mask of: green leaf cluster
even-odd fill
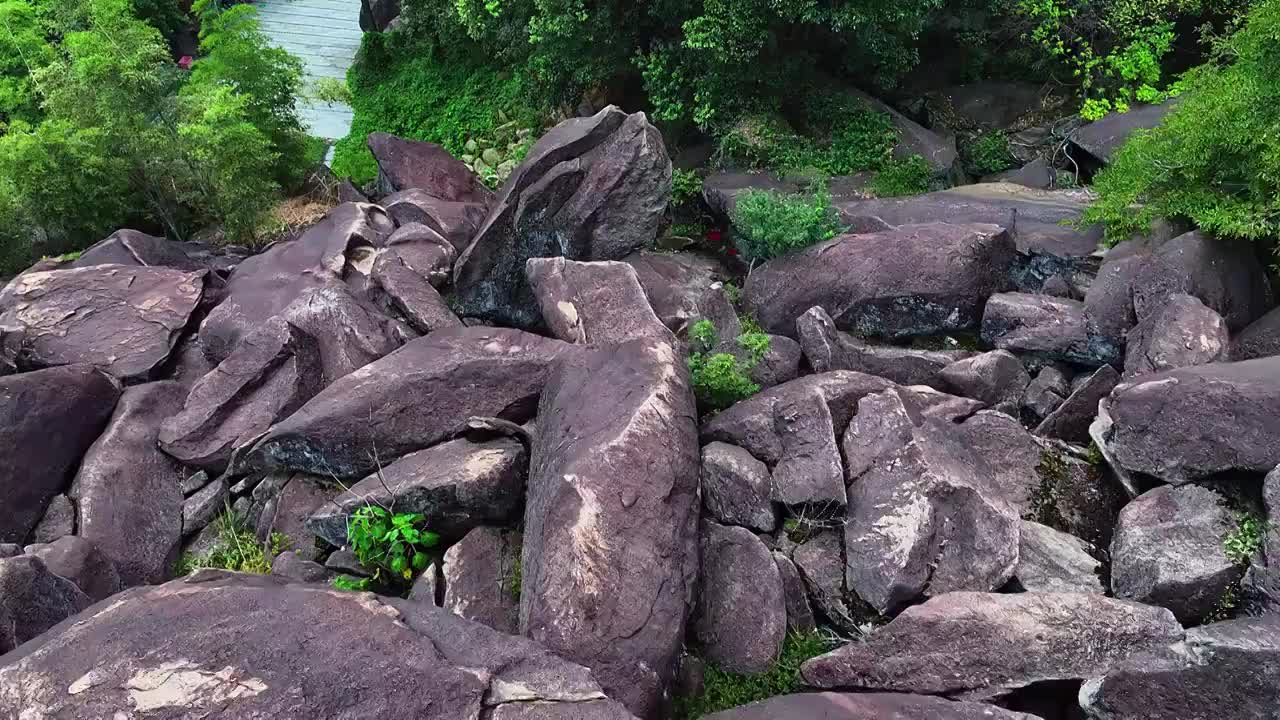
[[[1261,547],[1269,526],[1265,520],[1252,513],[1239,513],[1237,517],[1237,526],[1224,540],[1223,544],[1225,553],[1231,562],[1243,566],[1248,564]]]
[[[440,536],[425,529],[425,516],[415,513],[394,513],[378,505],[365,505],[357,510],[348,521],[348,544],[361,565],[374,573],[373,582],[405,583],[427,567],[431,560],[428,551],[439,544]]]
[[[824,187],[819,187],[812,195],[788,194],[771,191],[749,190],[739,195],[731,215],[734,232],[734,243],[747,260],[763,261],[799,250],[835,237],[840,229],[837,212],[831,203],[831,196]]]
[[[715,352],[720,343],[719,333],[712,320],[702,319],[690,326],[688,333],[691,352],[688,361],[694,393],[699,407],[704,412],[718,412],[760,391],[761,387],[750,378],[750,371],[764,359],[770,348],[770,337],[757,328],[744,322],[744,332],[735,339],[739,353]]]
[[[960,146],[961,156],[968,171],[973,175],[982,176],[1003,172],[1014,166],[1015,162],[1010,150],[1008,137],[1003,131],[983,132]]]

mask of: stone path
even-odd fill
[[[317,78],[344,78],[358,50],[362,34],[359,24],[360,0],[258,0],[257,4],[263,32],[277,45],[300,57],[305,65],[307,92]],[[300,103],[300,114],[313,135],[333,140],[342,138],[349,132],[353,114],[349,107],[302,99]]]

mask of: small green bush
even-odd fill
[[[1234,563],[1242,566],[1247,565],[1261,547],[1268,528],[1267,522],[1253,513],[1239,513],[1237,517],[1237,526],[1224,540],[1224,550],[1228,558]]]
[[[724,134],[719,141],[717,155],[720,163],[744,168],[790,172],[818,172],[834,176],[881,168],[890,162],[898,136],[888,116],[870,109],[858,98],[848,95],[823,95],[807,102],[807,125],[813,137],[800,135],[774,115],[755,114],[743,118]]]
[[[735,244],[747,260],[764,261],[834,238],[840,229],[837,212],[831,204],[831,195],[823,188],[819,188],[812,196],[791,195],[768,191],[749,190],[738,197],[732,215]]]
[[[710,352],[718,342],[718,332],[713,322],[707,319],[701,319],[691,325],[689,331],[690,343],[695,352]]]
[[[1015,161],[1010,151],[1008,137],[1004,132],[993,131],[981,134],[962,146],[962,157],[969,172],[974,175],[982,176],[996,174],[1009,169],[1014,165]]]
[[[425,529],[425,518],[422,514],[394,513],[378,505],[366,505],[355,512],[348,522],[348,544],[363,567],[373,572],[373,582],[399,583],[411,580],[414,574],[427,568],[431,558],[427,551],[439,544],[440,536]]]
[[[869,184],[869,188],[879,197],[890,197],[916,195],[928,192],[932,170],[928,163],[922,156],[914,155],[909,158],[891,163],[878,172]]]
[[[699,407],[705,412],[718,412],[760,391],[760,386],[752,381],[748,375],[749,369],[737,357],[729,353],[693,353],[688,359],[694,391]]]
[[[672,180],[672,202],[676,207],[698,202],[701,198],[703,187],[703,180],[694,170],[674,170]]]
[[[709,664],[705,671],[703,693],[698,697],[677,698],[675,715],[682,720],[695,720],[709,714],[801,690],[803,686],[799,668],[806,661],[834,649],[834,643],[827,637],[817,632],[802,633],[790,633],[785,640],[780,657],[771,669],[761,674],[746,676],[729,673]]]
[[[206,553],[198,555],[186,552],[180,559],[176,571],[178,576],[185,576],[197,570],[210,568],[250,573],[269,574],[274,557],[287,549],[290,543],[287,537],[278,533],[272,533],[269,545],[259,541],[252,530],[242,523],[235,513],[229,509],[213,521],[218,532],[215,546]]]

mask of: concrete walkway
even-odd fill
[[[306,75],[304,92],[310,93],[312,84],[318,78],[344,79],[359,47],[362,34],[359,26],[360,0],[259,0],[255,3],[258,10],[262,30],[274,44],[291,52],[303,61]],[[302,98],[299,102],[300,115],[313,135],[332,140],[340,139],[348,134],[352,120],[352,111],[347,105],[334,105]]]

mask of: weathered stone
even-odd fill
[[[64,620],[91,605],[93,601],[70,580],[52,573],[40,558],[34,555],[22,555],[0,560],[0,621],[0,659],[8,660],[7,653],[45,632]],[[0,693],[0,707],[31,709],[15,697],[10,701]],[[2,666],[0,666],[0,687],[4,684]]]
[[[1080,705],[1092,717],[1107,720],[1135,720],[1167,717],[1182,720],[1219,720],[1223,718],[1266,718],[1274,715],[1280,700],[1280,619],[1270,616],[1216,623],[1187,630],[1184,641],[1164,649],[1130,659],[1113,667],[1105,675],[1087,680],[1080,690]]]
[[[566,356],[551,375],[540,404],[529,477],[524,536],[521,630],[563,657],[580,659],[592,668],[607,691],[641,717],[656,717],[675,670],[697,576],[698,468],[699,459],[695,409],[683,358],[667,344],[640,341]]]
[[[207,265],[188,255],[183,244],[129,229],[122,229],[113,233],[105,239],[82,251],[76,259],[64,266],[69,269],[106,265],[123,265],[143,267],[166,267],[189,272],[207,269]]]
[[[802,665],[804,682],[819,688],[839,688],[940,694],[973,699],[991,699],[1039,682],[1078,680],[1104,672],[1111,666],[1134,655],[1181,640],[1183,629],[1167,610],[1085,593],[1027,593],[1007,595],[961,592],[939,596],[908,609],[864,642],[854,642]]]
[[[0,542],[23,542],[43,516],[51,499],[66,490],[83,455],[106,425],[121,391],[112,379],[88,365],[74,365],[0,378],[0,497],[4,497],[4,511],[0,513]]]
[[[778,522],[778,510],[771,500],[771,477],[768,467],[741,448],[721,442],[711,442],[702,449],[701,480],[703,502],[708,512],[720,523],[745,527],[762,532],[773,532]]]
[[[431,143],[408,140],[386,133],[369,133],[367,144],[378,166],[378,184],[384,194],[415,188],[422,190],[429,196],[452,202],[490,204],[494,195],[467,166],[453,157],[441,146]]]
[[[346,543],[348,520],[352,514],[369,503],[395,508],[398,513],[420,513],[429,519],[431,530],[448,539],[460,539],[471,529],[483,524],[500,524],[510,521],[519,513],[521,492],[528,457],[522,444],[506,437],[482,443],[456,440],[406,455],[352,486],[330,502],[322,504],[306,523],[311,532],[337,547]]]
[[[393,21],[399,17],[401,11],[400,0],[361,0],[361,7],[359,17],[360,28],[365,32],[383,32],[389,29]]]
[[[94,602],[104,599],[122,590],[121,579],[114,564],[92,541],[76,536],[65,536],[52,543],[31,545],[26,548],[26,554],[40,558],[50,572],[71,581]]]
[[[260,540],[267,541],[277,533],[287,539],[287,544],[302,560],[315,560],[320,556],[306,523],[312,515],[325,509],[340,493],[338,488],[320,478],[298,474],[291,477],[271,502],[265,503],[265,508],[257,518],[256,534]]]
[[[562,256],[576,260],[619,260],[637,250],[650,246],[656,239],[670,201],[671,164],[660,135],[642,113],[627,115],[612,105],[592,117],[567,120],[541,136],[506,183],[483,227],[458,261],[455,271],[456,298],[463,314],[514,326],[531,326],[537,322],[537,312],[525,275],[525,261],[532,257]]]
[[[1017,357],[1007,351],[999,350],[956,361],[940,371],[941,389],[982,401],[992,408],[1011,414],[1016,413],[1024,393],[1031,381],[1031,377]]]
[[[328,585],[334,574],[319,563],[309,560],[305,560],[293,551],[285,551],[276,556],[272,562],[271,575],[288,580],[292,582],[321,584]]]
[[[82,363],[98,366],[115,376],[127,380],[147,379],[167,360],[203,294],[205,271],[189,272],[166,268],[112,265],[23,274],[5,289],[5,309],[0,318],[0,350],[4,362],[23,370]]]
[[[324,567],[328,570],[356,577],[371,577],[372,571],[361,563],[352,550],[344,547],[331,553],[325,562]]]
[[[782,454],[772,472],[772,499],[785,505],[844,506],[846,499],[844,473],[831,412],[821,391],[814,389],[805,394],[783,398],[774,408],[775,431],[781,442]]]
[[[32,532],[30,542],[37,544],[51,543],[62,537],[72,535],[75,531],[75,509],[67,495],[56,495],[51,499],[43,517]]]
[[[1107,251],[1100,269],[1084,298],[1086,331],[1097,343],[1106,343],[1113,357],[1120,357],[1125,344],[1126,333],[1137,323],[1133,301],[1133,283],[1149,259],[1153,244],[1146,238],[1138,238],[1122,242]]]
[[[459,251],[436,231],[420,223],[409,223],[396,229],[387,240],[382,254],[398,256],[406,265],[428,279],[433,286],[439,288],[449,284],[452,279],[453,267]]]
[[[1076,442],[1084,442],[1088,439],[1090,426],[1098,413],[1099,403],[1107,397],[1120,381],[1120,376],[1111,365],[1105,365],[1087,377],[1084,383],[1070,394],[1063,402],[1038,425],[1035,431],[1036,435]]]
[[[1189,624],[1199,621],[1212,611],[1226,591],[1239,579],[1240,570],[1225,553],[1224,540],[1235,528],[1234,519],[1217,494],[1204,487],[1188,485],[1179,487],[1165,486],[1147,492],[1129,504],[1121,511],[1111,549],[1111,569],[1112,585],[1116,596],[1170,609],[1179,620]]]
[[[796,341],[784,336],[768,335],[768,348],[748,372],[750,379],[764,390],[795,379],[800,374],[800,365],[803,358],[801,347]],[[735,343],[734,354],[746,363],[751,364],[751,352]]]
[[[230,501],[229,489],[225,478],[220,477],[184,501],[182,511],[182,533],[184,537],[192,535],[201,530],[212,522],[220,513],[224,512]]]
[[[1075,363],[1095,367],[1118,359],[1110,354],[1113,349],[1109,344],[1094,342],[1087,332],[1084,305],[1080,301],[1023,293],[1002,293],[991,296],[982,319],[982,339],[1000,349],[1022,354],[1030,354],[1042,359]]]
[[[841,534],[835,531],[824,530],[816,533],[802,543],[793,553],[793,560],[807,587],[815,608],[834,626],[844,632],[855,636],[863,633],[866,620],[875,613],[865,607],[857,595],[847,589],[845,582],[845,562]]]
[[[1038,471],[1044,452],[1043,444],[1027,431],[1018,420],[1007,414],[994,411],[978,411],[962,423],[949,426],[957,442],[967,448],[970,453],[985,462],[990,472],[986,477],[985,490],[1012,505],[1019,516],[1026,516],[1034,510],[1042,480]]]
[[[0,706],[18,707],[69,720],[96,720],[130,712],[218,714],[228,717],[333,718],[358,714],[373,717],[410,717],[431,720],[496,714],[509,704],[536,705],[546,718],[631,719],[620,706],[607,700],[587,670],[559,659],[533,642],[502,634],[435,608],[403,600],[305,585],[287,585],[277,578],[207,571],[160,587],[135,588],[107,601],[6,659],[0,670]]]
[[[1070,376],[1062,365],[1046,364],[1028,384],[1023,396],[1023,405],[1035,418],[1043,419],[1059,408],[1070,393]]]
[[[462,326],[461,322],[426,277],[407,265],[398,253],[385,252],[380,254],[374,264],[371,276],[374,282],[386,295],[391,306],[400,313],[417,331],[426,334],[442,329]]]
[[[1081,158],[1075,153],[1071,154],[1082,160],[1090,160],[1097,166],[1107,165],[1113,156],[1135,131],[1149,129],[1159,126],[1168,112],[1172,109],[1176,101],[1172,99],[1164,103],[1156,105],[1139,105],[1122,112],[1112,112],[1080,128],[1071,134],[1069,138],[1071,148],[1082,151],[1087,157]]]
[[[1056,169],[1051,166],[1042,158],[1037,158],[1018,168],[1012,169],[984,179],[983,182],[998,182],[1011,184],[1044,191],[1050,190],[1054,185],[1057,174]]]
[[[226,299],[210,312],[200,327],[200,341],[211,362],[220,363],[235,350],[241,338],[253,332],[270,318],[281,313],[309,290],[341,282],[348,248],[358,246],[378,246],[394,229],[393,223],[379,207],[365,204],[347,203],[337,207],[297,239],[275,244],[262,253],[248,258],[238,266],[228,279],[225,290]]]
[[[871,345],[836,329],[834,322],[822,307],[813,307],[796,320],[796,329],[805,357],[815,372],[823,373],[835,370],[851,370],[879,376],[904,385],[927,385],[944,390],[939,374],[944,368],[974,354],[967,351],[941,351],[919,350],[883,345]]]
[[[414,341],[330,385],[286,419],[276,424],[254,447],[249,457],[270,467],[344,479],[363,477],[379,465],[447,439],[472,416],[495,417],[520,423],[530,418],[554,359],[577,350],[569,344],[515,330],[477,327],[444,329]]]
[[[1230,331],[1240,331],[1274,307],[1274,297],[1265,269],[1259,260],[1252,242],[1213,238],[1197,231],[1181,235],[1160,245],[1133,278],[1132,291],[1136,319],[1140,321],[1164,308],[1174,294],[1185,294],[1195,297],[1223,317]]]
[[[851,420],[842,438],[846,484],[852,484],[876,465],[894,454],[911,441],[915,426],[922,421],[914,407],[909,407],[897,393],[888,390],[870,394],[860,399],[857,404],[857,412]]]
[[[627,256],[623,261],[632,266],[652,308],[664,325],[677,334],[683,334],[688,326],[700,319],[713,317],[706,307],[708,302],[715,299],[728,301],[724,297],[723,282],[729,277],[719,261],[709,257],[692,253],[665,253],[639,252]]]
[[[526,264],[526,273],[531,290],[541,310],[541,315],[552,336],[565,341],[580,344],[607,345],[642,339],[674,343],[675,337],[660,321],[650,306],[633,267],[625,262],[578,262],[559,257],[546,258],[530,258]]]
[[[724,671],[741,674],[752,674],[766,671],[776,662],[786,635],[787,619],[782,582],[775,562],[763,542],[745,528],[722,526],[706,520],[701,527],[701,562],[702,572],[696,618],[692,627],[705,659]]]
[[[1079,538],[1038,523],[1024,521],[1021,525],[1018,563],[1013,578],[1023,590],[1031,592],[1077,592],[1105,594],[1106,590],[1100,576],[1101,564],[1091,553],[1091,547]]]
[[[812,632],[817,627],[804,582],[797,568],[791,559],[781,552],[773,551],[772,556],[778,571],[782,586],[783,598],[786,610],[786,624],[789,632],[798,633]]]
[[[0,543],[0,558],[15,557],[22,554],[22,546],[12,543]]]
[[[444,579],[442,569],[439,563],[432,563],[414,581],[408,597],[410,601],[423,603],[440,608],[443,602],[444,586]]]
[[[410,188],[393,194],[382,199],[381,204],[398,226],[403,227],[416,223],[428,227],[445,240],[450,247],[460,253],[466,249],[485,220],[491,196],[486,187],[483,199],[469,193],[470,201],[454,201],[439,197],[421,188]]]
[[[1280,569],[1280,465],[1268,473],[1264,480],[1263,489],[1263,501],[1267,522],[1267,532],[1264,542],[1264,549],[1267,563]]]
[[[1207,307],[1197,298],[1183,294],[1173,294],[1168,297],[1163,305],[1149,314],[1132,329],[1127,338],[1124,375],[1126,379],[1153,373],[1214,362],[1227,357],[1230,340],[1226,324],[1220,315]]]
[[[220,473],[230,461],[233,451],[258,437],[275,422],[289,416],[320,390],[322,369],[319,347],[313,338],[280,317],[273,317],[242,339],[236,348],[215,369],[193,385],[181,411],[162,423],[158,437],[161,449],[186,464]]]
[[[930,696],[893,693],[841,693],[823,692],[784,695],[704,716],[706,720],[777,720],[782,719],[807,720],[1036,720],[1033,716],[980,703],[952,701]]]
[[[1119,385],[1103,403],[1110,423],[1097,437],[1111,463],[1125,472],[1149,474],[1170,483],[1180,484],[1228,470],[1267,473],[1280,463],[1280,435],[1274,431],[1275,418],[1280,417],[1280,358],[1263,358],[1235,363],[1215,363],[1146,376]]]
[[[1249,325],[1235,337],[1230,354],[1232,360],[1240,361],[1276,355],[1280,355],[1280,307],[1268,313]]]
[[[1009,269],[1016,253],[1011,235],[995,225],[922,224],[910,225],[872,234],[846,235],[767,262],[750,273],[744,293],[744,304],[768,333],[796,336],[796,320],[814,306],[822,307],[833,319],[837,327],[865,336],[906,337],[977,328],[987,297],[1007,286]]]
[[[519,533],[488,527],[479,527],[472,530],[445,553],[443,565],[444,594],[443,607],[451,612],[499,631],[513,634],[518,632],[521,573],[521,547]]]

